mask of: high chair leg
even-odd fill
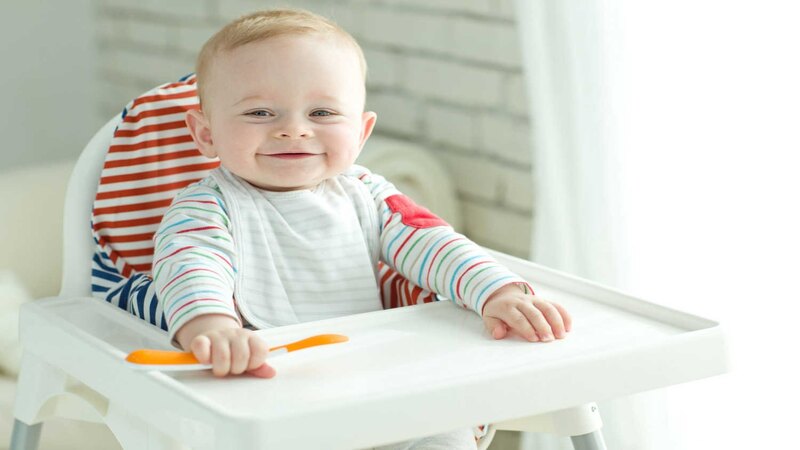
[[[571,437],[572,444],[575,450],[606,450],[606,446],[601,432],[600,430],[586,434]]]
[[[50,366],[39,359],[27,353],[23,353],[17,384],[16,397],[14,408],[14,423],[11,437],[10,450],[37,450],[42,429],[42,419],[39,414],[40,408],[51,395],[59,392],[64,379]]]
[[[570,437],[575,450],[606,450],[601,430],[602,423],[596,403],[590,403],[574,407],[529,417],[503,422],[496,425],[497,429],[508,430],[551,433],[558,436]]]
[[[37,450],[39,445],[39,441],[41,434],[42,424],[40,423],[29,425],[19,420],[15,419],[11,436],[10,450]]]

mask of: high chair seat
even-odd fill
[[[271,343],[314,334],[335,333],[350,335],[351,343],[304,351],[274,360],[280,375],[272,381],[238,377],[218,381],[208,372],[182,373],[136,372],[123,364],[124,354],[138,347],[171,348],[149,274],[152,246],[150,239],[175,191],[202,177],[217,164],[199,157],[181,121],[186,109],[197,107],[192,77],[161,87],[131,102],[122,115],[105,125],[83,151],[71,178],[65,206],[64,271],[60,296],[24,305],[20,323],[23,359],[14,411],[16,420],[12,449],[35,448],[40,423],[48,417],[65,415],[106,422],[125,448],[348,448],[373,446],[483,423],[511,420],[506,428],[546,431],[573,437],[576,448],[603,448],[599,416],[589,402],[709,376],[726,371],[723,334],[715,322],[662,307],[493,251],[495,258],[533,284],[540,295],[561,301],[574,315],[577,324],[570,338],[543,346],[511,339],[495,341],[484,333],[480,317],[435,298],[385,267],[381,268],[384,311],[259,331]],[[480,442],[483,448],[489,443],[493,426]],[[92,217],[92,233],[88,233],[86,217]]]

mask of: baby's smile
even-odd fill
[[[258,156],[264,156],[282,159],[300,159],[313,157],[319,155],[312,153],[297,153],[289,152],[287,153],[263,154],[258,154]]]

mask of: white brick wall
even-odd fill
[[[363,32],[360,38],[364,45],[380,44],[401,49],[448,54],[450,47],[455,23],[454,19],[444,15],[432,15],[424,12],[406,11],[400,9],[380,7],[372,7],[365,10],[363,18]]]
[[[495,156],[497,160],[522,164],[527,166],[531,165],[531,158],[529,133],[529,125],[527,119],[505,114],[491,113],[483,113],[480,118],[481,146],[488,154]]]
[[[193,70],[194,56],[206,39],[229,20],[254,10],[273,7],[302,7],[328,16],[350,31],[361,43],[369,64],[367,107],[379,113],[376,133],[411,140],[428,148],[451,169],[463,211],[465,226],[463,232],[479,243],[523,257],[528,255],[533,207],[533,190],[527,103],[513,11],[513,0],[178,0],[160,1],[95,0],[98,46],[100,50],[99,83],[103,93],[98,109],[105,116],[116,114],[131,97],[158,84],[171,81]]]
[[[436,146],[454,146],[470,153],[475,143],[479,141],[479,135],[478,131],[479,117],[471,111],[462,107],[437,104],[430,104],[427,109],[427,115],[425,120],[428,125],[428,134],[430,142]]]
[[[523,73],[519,73],[509,74],[505,84],[504,101],[510,113],[527,118],[529,107],[529,99],[526,88]]]
[[[519,213],[500,206],[475,202],[464,202],[464,208],[466,225],[469,230],[469,236],[476,241],[486,246],[512,255],[524,257],[528,255],[531,239],[529,214]]]
[[[113,5],[123,7],[127,10],[135,12],[147,17],[167,19],[183,22],[188,22],[209,19],[214,8],[215,0],[172,0],[168,1],[154,0],[139,0],[134,2],[115,0],[101,2]]]
[[[196,55],[204,43],[219,29],[219,25],[210,23],[188,23],[174,27],[176,34],[175,40],[171,44],[178,52],[192,55]]]
[[[502,200],[501,193],[503,169],[493,164],[488,158],[478,155],[470,155],[466,156],[447,152],[441,152],[437,154],[449,167],[453,167],[458,169],[453,176],[456,188],[463,201],[468,203],[476,200],[488,204],[497,204]]]
[[[406,77],[403,81],[403,88],[418,95],[430,100],[459,104],[470,107],[481,108],[499,107],[502,91],[503,74],[497,70],[465,64],[459,62],[443,60],[439,58],[410,56],[407,60]]]
[[[404,96],[397,92],[388,92],[381,91],[368,94],[366,106],[368,110],[375,111],[378,115],[377,123],[374,132],[378,134],[391,134],[395,136],[406,136],[410,137],[418,134],[421,124],[417,112],[418,108],[415,99]]]
[[[455,20],[452,38],[450,44],[454,55],[482,65],[488,64],[517,69],[521,66],[519,46],[515,28],[504,22],[488,22],[472,18]],[[464,42],[469,42],[469,45],[457,45]]]
[[[530,215],[534,207],[534,188],[530,170],[524,168],[510,167],[503,167],[502,172],[503,176],[500,180],[500,194],[503,205],[510,209]]]
[[[386,0],[385,3],[399,6],[419,9],[438,13],[477,14],[485,16],[492,15],[495,2],[491,0],[471,0],[467,1],[461,0]]]
[[[400,71],[402,65],[400,60],[395,53],[378,48],[363,48],[368,69],[367,72],[368,83],[371,89],[384,88],[397,88],[400,84],[400,80],[403,75]]]

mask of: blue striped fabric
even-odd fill
[[[98,297],[166,331],[167,325],[162,308],[155,294],[151,276],[144,273],[136,273],[127,278],[122,276],[105,253],[98,248],[92,259],[92,295]]]

